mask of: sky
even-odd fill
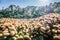
[[[0,0],[0,8],[4,8],[2,7],[6,8],[10,5],[12,4],[17,5],[18,5],[23,8],[23,7],[30,6],[40,6],[47,5],[52,2],[59,2],[60,0]]]

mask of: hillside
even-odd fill
[[[42,6],[28,6],[24,8],[22,8],[18,5],[13,5],[13,4],[9,6],[6,8],[2,7],[4,8],[0,9],[0,18],[36,18],[41,16],[44,15],[51,13],[60,13],[60,2],[56,2],[52,3],[48,4],[50,5]]]

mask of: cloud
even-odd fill
[[[50,0],[39,0],[40,4],[42,5],[46,5],[50,3]]]

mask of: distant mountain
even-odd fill
[[[41,17],[39,16],[51,13],[55,13],[53,12],[58,13],[60,13],[60,2],[55,2],[53,3],[48,4],[50,5],[43,6],[37,7],[39,6],[28,6],[24,8],[18,7],[20,6],[12,5],[11,5],[7,8],[0,10],[0,18],[4,17],[8,18],[6,17],[15,18],[32,18]]]

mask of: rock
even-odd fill
[[[14,31],[10,31],[10,36],[14,36],[15,34],[15,32]]]
[[[60,39],[60,38],[59,38],[60,36],[59,35],[60,35],[60,14],[50,13],[50,14],[45,15],[38,18],[33,18],[33,19],[25,19],[23,20],[23,19],[14,19],[14,18],[2,18],[0,20],[2,22],[0,23],[0,36],[10,36],[13,37],[15,39],[15,36],[16,38],[24,38],[25,35],[29,36],[29,35],[32,35],[32,37],[31,38],[33,38],[33,35],[32,34],[34,34],[34,32],[36,33],[35,35],[35,37],[37,33],[39,34],[41,30],[43,32],[42,34],[46,36],[49,37],[48,35],[50,35],[51,36],[51,33],[53,33],[53,35],[52,36],[54,37],[54,40],[55,38]],[[39,29],[38,31],[34,29]],[[46,33],[47,35],[44,34],[43,33]],[[25,32],[26,34],[23,33]],[[16,35],[18,35],[18,37]],[[33,33],[31,34],[31,33]],[[35,30],[35,31],[34,31]],[[19,31],[19,32],[18,31]],[[9,38],[10,38],[10,37]]]
[[[3,36],[7,36],[11,34],[9,33],[3,33]]]
[[[4,36],[2,35],[4,34],[0,33],[0,37]]]

